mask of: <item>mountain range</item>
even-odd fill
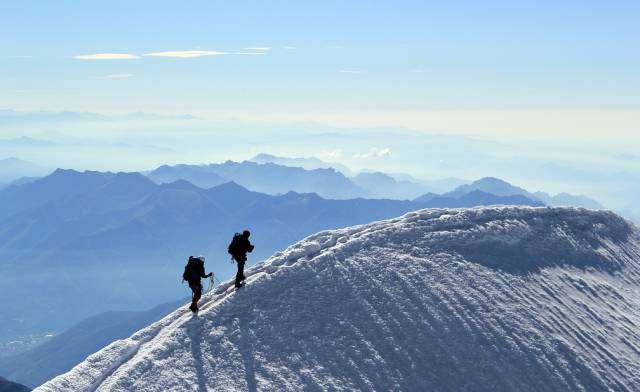
[[[387,218],[430,206],[469,207],[486,204],[509,204],[542,205],[536,201],[476,193],[469,194],[459,199],[438,199],[430,202],[362,199],[329,200],[312,193],[303,194],[292,192],[277,196],[250,191],[234,183],[226,183],[205,190],[183,180],[158,185],[140,173],[79,172],[59,169],[47,177],[0,191],[0,283],[5,289],[0,294],[0,339],[9,339],[24,334],[58,332],[93,314],[115,309],[140,310],[181,297],[187,288],[180,284],[180,270],[187,256],[198,254],[207,255],[207,265],[221,277],[231,276],[234,268],[225,250],[233,233],[250,227],[256,250],[249,260],[254,262],[315,232]]]
[[[601,207],[599,203],[585,196],[576,196],[565,193],[553,197],[543,192],[533,193],[497,178],[486,177],[474,182],[461,184],[462,180],[454,179],[447,179],[435,181],[419,181],[405,175],[390,175],[379,172],[362,172],[350,178],[332,168],[331,164],[309,158],[286,158],[260,154],[250,161],[236,162],[230,161],[220,164],[198,165],[165,165],[145,174],[156,183],[168,183],[180,180],[186,180],[200,187],[208,188],[227,182],[232,181],[250,190],[275,195],[284,194],[290,191],[305,193],[315,193],[322,197],[332,199],[343,199],[364,198],[425,201],[439,195],[448,199],[458,199],[474,191],[478,191],[502,197],[522,196],[530,200],[551,205],[568,205],[591,208],[595,206]],[[520,205],[525,199],[514,198]],[[302,166],[311,167],[319,166],[315,169],[307,169]],[[454,190],[446,188],[458,184]],[[300,166],[286,166],[297,164],[301,161]]]
[[[451,184],[460,184],[463,180],[451,179],[436,181],[420,181],[398,174],[398,178],[384,173],[367,171],[355,174],[349,169],[339,164],[327,163],[315,158],[287,158],[264,154],[260,154],[247,161],[239,162],[228,161],[223,164],[162,166],[148,173],[149,178],[159,183],[166,183],[184,179],[202,187],[210,187],[229,181],[235,182],[251,190],[275,195],[293,191],[304,193],[309,192],[316,193],[322,197],[335,199],[374,198],[410,200],[430,191],[440,191]]]
[[[572,195],[567,193],[563,193],[553,196],[543,192],[538,192],[532,193],[520,187],[515,186],[503,180],[492,177],[485,177],[471,183],[462,185],[449,192],[447,192],[441,195],[427,194],[421,196],[416,199],[418,201],[425,201],[432,200],[436,197],[460,199],[474,192],[479,192],[501,197],[509,197],[513,198],[513,204],[528,204],[523,201],[530,200],[537,201],[552,206],[570,206],[594,209],[603,209],[602,205],[593,199],[580,195]]]
[[[339,163],[323,161],[317,158],[290,158],[261,153],[255,156],[247,161],[262,164],[272,163],[281,166],[300,167],[306,170],[323,169],[331,168],[342,174],[358,186],[365,190],[368,198],[412,199],[428,191],[437,192],[442,192],[450,190],[469,181],[453,178],[426,181],[417,179],[409,175],[401,173],[395,174],[388,174],[377,171],[365,170],[356,173],[348,167]],[[320,190],[313,190],[320,195]],[[349,195],[354,198],[360,195]]]
[[[232,181],[250,190],[274,195],[285,194],[290,191],[301,193],[316,193],[322,197],[334,199],[347,199],[367,196],[367,192],[352,182],[342,174],[331,168],[307,170],[300,167],[291,167],[270,163],[260,164],[248,161],[240,162],[227,161],[221,164],[161,166],[147,174],[149,178],[158,183],[168,183],[183,179],[201,187],[210,187]]]

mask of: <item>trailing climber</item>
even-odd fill
[[[202,295],[203,287],[201,283],[201,278],[206,278],[211,277],[214,273],[205,274],[205,270],[204,266],[205,256],[196,257],[190,256],[185,268],[183,275],[183,280],[187,281],[192,291],[192,302],[189,308],[194,314],[199,311],[198,302]]]
[[[244,230],[242,234],[236,233],[228,247],[228,253],[231,255],[232,259],[236,261],[237,265],[237,272],[235,282],[235,287],[239,288],[243,286],[243,282],[246,278],[244,275],[244,267],[247,260],[247,252],[251,253],[255,247],[249,241],[250,232],[248,230]]]

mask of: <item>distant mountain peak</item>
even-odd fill
[[[8,158],[4,158],[0,159],[0,163],[7,163],[11,164],[22,163],[31,163],[27,161],[19,158],[13,157],[6,157]]]
[[[512,186],[510,183],[504,180],[500,179],[496,177],[492,177],[488,176],[489,177],[484,177],[477,180],[472,183],[473,184],[488,184],[497,185]]]
[[[46,168],[35,163],[15,156],[11,156],[0,160],[0,182],[11,182],[23,177],[39,177],[50,173],[51,169]],[[0,140],[0,147],[2,147],[2,143]]]
[[[324,169],[331,169],[344,175],[349,176],[353,175],[353,171],[344,165],[339,163],[335,163],[327,162],[315,157],[300,157],[294,158],[288,157],[284,157],[266,153],[260,153],[251,158],[247,161],[263,164],[270,163],[291,167],[300,167],[307,170]]]
[[[253,162],[267,160],[278,158],[281,158],[274,155],[264,153],[260,153],[249,159],[249,161],[255,161]]]
[[[224,183],[212,188],[212,189],[221,190],[231,190],[244,191],[248,192],[248,190],[244,187],[233,181],[229,181]]]
[[[48,177],[52,178],[57,177],[66,177],[77,176],[88,175],[101,174],[103,173],[92,171],[79,171],[74,169],[56,168]]]
[[[444,196],[453,197],[460,197],[465,194],[477,190],[489,193],[498,196],[508,196],[519,195],[524,196],[532,200],[539,200],[536,196],[522,188],[515,186],[504,180],[494,177],[484,177],[469,184],[462,185],[450,192],[444,194]]]
[[[594,209],[601,209],[605,208],[597,201],[584,195],[575,195],[564,192],[552,196],[545,192],[540,191],[535,193],[538,198],[550,206],[573,206]]]

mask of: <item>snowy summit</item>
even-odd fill
[[[423,210],[395,219],[315,234],[248,270],[248,285],[236,292],[229,281],[204,297],[199,317],[192,317],[187,305],[125,340],[115,341],[68,372],[39,387],[38,391],[246,391],[356,390],[413,391],[625,391],[640,390],[640,234],[637,228],[613,213],[569,208],[491,207],[487,208]]]

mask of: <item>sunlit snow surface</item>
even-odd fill
[[[313,235],[249,270],[247,286],[236,293],[228,281],[205,297],[199,317],[193,318],[185,306],[128,339],[114,342],[67,373],[41,386],[37,391],[319,391],[354,390],[407,391],[562,391],[640,390],[640,235],[635,227],[612,213],[563,208],[490,207],[473,209],[424,210],[396,219]]]

